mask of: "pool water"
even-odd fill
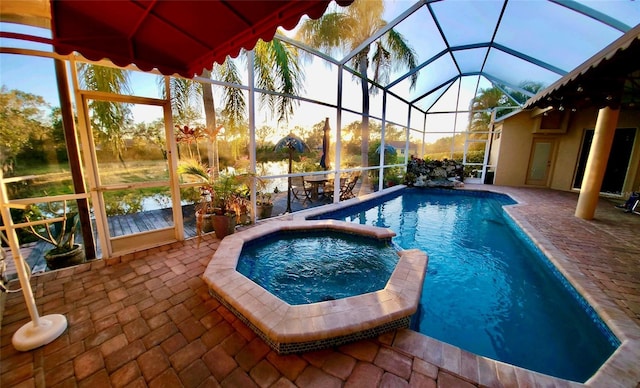
[[[396,249],[387,241],[367,237],[329,231],[297,231],[295,232],[284,232],[252,241],[244,245],[237,264],[236,270],[289,304],[294,305],[312,303],[349,297],[383,289],[390,277],[399,259]]]
[[[427,252],[429,260],[420,306],[412,321],[412,328],[424,334],[474,353],[557,377],[583,382],[593,375],[620,344],[589,306],[503,211],[501,206],[515,203],[509,197],[494,193],[441,190],[404,189],[399,193],[354,208],[326,214],[321,217],[391,228],[398,235],[392,240],[403,249],[417,248]]]

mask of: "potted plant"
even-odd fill
[[[235,209],[238,202],[239,195],[238,190],[239,183],[236,175],[222,175],[217,178],[212,186],[213,220],[213,227],[217,237],[221,239],[230,234],[234,233],[237,222],[237,214]]]
[[[241,189],[246,186],[245,175],[225,174],[215,177],[207,166],[195,160],[184,160],[178,167],[178,173],[196,178],[202,183],[200,187],[201,199],[195,208],[196,222],[196,231],[199,236],[204,233],[215,231],[217,237],[221,239],[235,231],[238,204],[241,202]]]
[[[271,193],[265,192],[256,192],[256,201],[257,217],[260,219],[268,218],[271,217],[273,208],[273,202]]]
[[[85,256],[83,248],[81,244],[75,242],[75,236],[79,220],[78,212],[68,211],[67,202],[64,201],[61,215],[49,205],[49,212],[58,216],[51,220],[45,220],[44,223],[29,225],[29,232],[39,239],[53,245],[53,248],[45,252],[45,258],[47,265],[50,269],[58,269],[83,263],[85,260]],[[37,207],[30,206],[26,209],[25,216],[26,221],[31,223],[33,218],[40,217],[41,213]]]
[[[237,193],[233,206],[237,216],[237,224],[242,225],[247,225],[251,223],[250,210],[249,212],[250,202],[249,191],[247,187],[247,189]]]

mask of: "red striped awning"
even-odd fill
[[[242,48],[251,50],[259,38],[268,41],[272,39],[278,27],[290,29],[296,26],[303,14],[315,19],[322,16],[331,0],[105,0],[51,0],[51,8],[53,43],[56,52],[65,56],[75,51],[92,61],[106,58],[123,67],[133,64],[145,71],[156,69],[166,75],[178,74],[190,78],[206,69],[211,69],[214,62],[223,63],[227,56],[236,57]],[[350,5],[354,0],[335,0],[340,6]]]

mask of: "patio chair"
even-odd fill
[[[617,208],[624,209],[626,213],[629,213],[640,214],[640,192],[633,192],[624,204],[616,205]]]
[[[354,189],[360,176],[359,174],[354,174],[348,178],[343,186],[341,186],[340,200],[350,199],[356,196],[353,192]]]
[[[303,176],[298,176],[294,177],[291,177],[291,191],[295,199],[300,200],[304,202],[311,201],[311,186],[305,182]]]
[[[331,199],[333,199],[334,195],[335,181],[335,179],[331,179],[325,184],[323,194],[327,197]],[[345,177],[341,177],[340,180],[340,194],[345,186],[346,187],[347,178]]]

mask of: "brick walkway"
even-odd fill
[[[375,339],[357,342],[343,347],[298,355],[278,356],[227,310],[212,298],[200,276],[220,242],[208,235],[198,249],[194,240],[169,245],[105,262],[101,261],[33,277],[32,282],[40,314],[60,313],[66,315],[69,326],[62,336],[46,346],[27,352],[15,351],[10,338],[29,318],[21,293],[8,294],[2,323],[0,357],[1,387],[106,387],[110,386],[191,387],[375,387],[569,386],[577,385],[483,358],[408,330],[390,332]],[[623,213],[606,200],[601,200],[595,220],[585,221],[572,217],[578,195],[547,190],[490,187],[511,194],[522,203],[509,211],[513,216],[564,270],[625,343],[619,357],[605,365],[591,386],[637,387],[640,377],[640,244],[638,237],[640,216]]]

